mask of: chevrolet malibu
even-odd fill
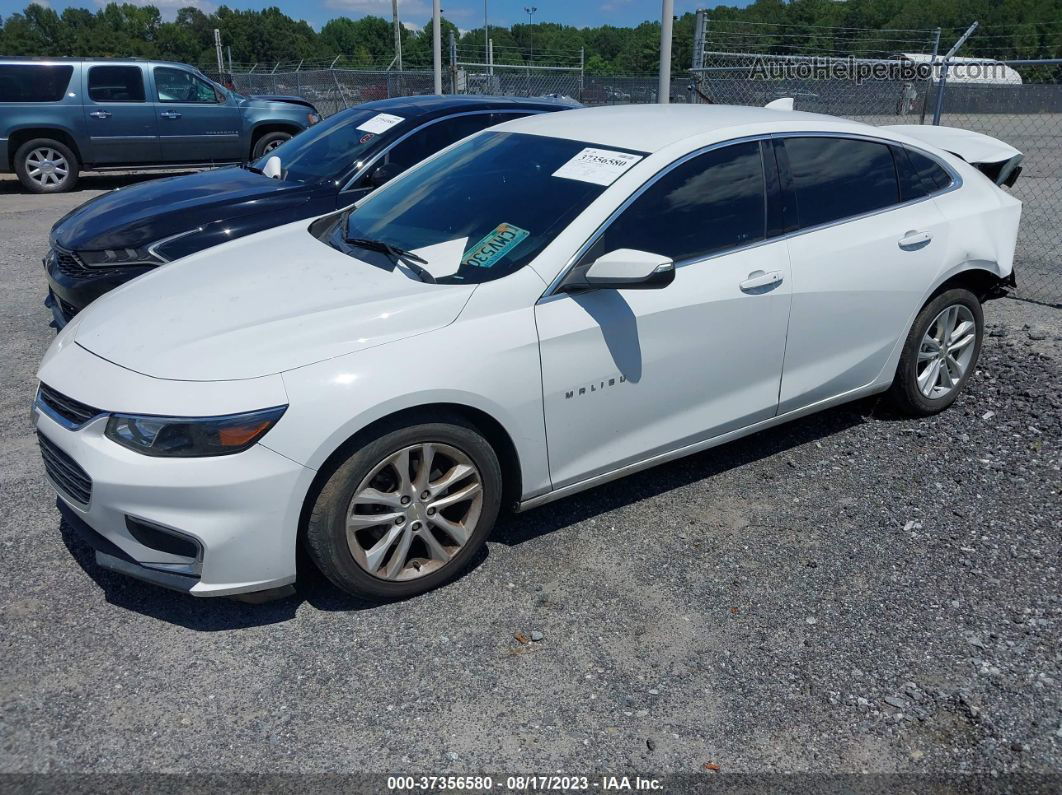
[[[42,360],[34,416],[45,467],[68,526],[85,534],[103,567],[198,596],[291,590],[300,544],[327,577],[345,591],[377,599],[403,598],[436,587],[468,566],[504,508],[527,509],[855,398],[886,392],[909,414],[930,415],[951,405],[974,371],[983,335],[982,301],[1003,294],[1009,285],[1021,204],[1001,188],[1017,177],[1021,153],[994,139],[952,128],[879,128],[836,118],[776,109],[683,105],[574,110],[511,121],[456,143],[347,209],[226,243],[146,275],[98,300],[64,329]]]

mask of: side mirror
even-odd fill
[[[268,158],[262,172],[267,177],[275,179],[280,179],[282,175],[282,163],[280,157],[276,155],[273,155]]]
[[[561,287],[567,291],[604,288],[619,289],[660,289],[672,283],[675,277],[674,263],[671,259],[662,255],[631,249],[619,249],[601,256],[587,268],[574,270]]]
[[[383,163],[378,166],[368,175],[367,182],[372,188],[378,188],[400,174],[402,170],[397,164],[391,163]]]

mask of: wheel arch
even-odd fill
[[[377,436],[411,424],[426,422],[459,422],[471,426],[484,436],[496,452],[502,472],[503,485],[502,506],[515,506],[522,494],[522,469],[517,448],[510,433],[500,421],[484,410],[467,404],[451,402],[438,402],[417,405],[399,409],[376,419],[356,431],[330,453],[318,470],[304,498],[299,520],[298,537],[301,544],[309,516],[318,495],[337,468],[358,448]]]
[[[6,165],[9,170],[14,171],[15,156],[19,148],[27,142],[36,138],[49,138],[59,141],[71,149],[78,161],[78,165],[83,168],[86,164],[75,137],[71,132],[61,127],[45,126],[28,126],[12,131],[8,137],[8,161]]]
[[[1008,288],[1016,286],[1013,270],[1003,275],[1002,269],[997,263],[985,260],[973,260],[963,263],[945,275],[924,299],[919,309],[942,293],[955,288],[964,288],[970,290],[981,302],[1006,296]]]
[[[254,150],[260,138],[265,135],[274,132],[282,132],[289,133],[293,136],[301,132],[304,128],[293,122],[275,121],[265,121],[257,124],[252,128],[250,138],[250,145],[248,149],[248,159],[253,158]]]

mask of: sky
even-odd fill
[[[659,20],[661,11],[661,0],[487,0],[489,24],[505,26],[528,20],[523,8],[534,5],[538,9],[534,16],[534,22],[545,21],[580,26],[594,26],[605,24],[632,26],[647,20]],[[391,18],[391,0],[269,0],[254,2],[250,0],[125,0],[144,5],[155,5],[162,10],[164,18],[172,19],[180,7],[193,6],[209,11],[219,5],[242,9],[257,9],[275,5],[291,17],[304,19],[317,28],[334,17],[347,16],[354,18],[370,15]],[[443,14],[462,29],[483,27],[484,0],[442,0]],[[404,22],[422,26],[431,16],[431,0],[399,0],[400,16]],[[40,4],[49,6],[59,11],[68,6],[100,8],[109,0],[34,0]],[[720,4],[719,0],[673,0],[677,16],[701,6],[714,6]],[[0,0],[0,16],[23,10],[29,0]],[[725,4],[745,5],[749,0],[731,0]]]

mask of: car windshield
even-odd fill
[[[511,274],[531,261],[624,170],[641,158],[641,153],[596,148],[584,142],[524,134],[487,132],[465,140],[440,156],[410,170],[351,210],[346,222],[323,227],[322,238],[339,249],[360,257],[367,241],[415,253],[435,282],[446,284],[482,283]],[[588,153],[602,162],[587,164]]]
[[[319,123],[272,150],[253,164],[256,169],[263,169],[270,156],[279,156],[282,167],[282,178],[287,181],[306,183],[337,179],[349,172],[380,146],[407,131],[414,122],[398,116],[369,109],[354,109],[333,116]]]

